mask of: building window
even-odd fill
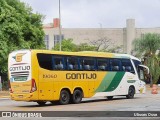
[[[44,40],[46,47],[46,49],[49,49],[49,35],[45,35],[45,40]]]
[[[58,43],[60,42],[60,35],[54,35],[54,46]],[[61,35],[61,40],[65,39],[64,38],[64,35]]]

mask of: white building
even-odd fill
[[[120,46],[124,47],[122,48],[124,53],[128,53],[131,54],[132,47],[132,42],[135,38],[144,37],[142,36],[146,33],[160,33],[160,28],[135,28],[135,20],[133,19],[127,19],[125,28],[62,28],[62,39],[67,39],[71,38],[75,44],[84,43],[94,40],[97,40],[101,38],[101,37],[109,39],[113,42],[112,43],[110,47]],[[53,23],[47,24],[46,23],[43,27],[45,34],[45,40],[46,48],[48,49],[52,49],[55,45],[55,44],[59,42],[59,19],[55,19],[54,18]]]

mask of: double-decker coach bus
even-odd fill
[[[149,68],[142,65],[139,59],[130,55],[125,54],[121,54],[100,52],[67,52],[61,51],[39,50],[18,50],[13,52],[9,54],[8,65],[8,71],[10,86],[10,95],[12,100],[21,101],[32,101],[36,102],[40,105],[44,105],[45,103],[49,101],[51,102],[58,101],[62,104],[75,103],[80,103],[83,98],[95,97],[100,96],[105,96],[109,99],[113,99],[113,96],[120,95],[126,96],[128,98],[133,98],[135,93],[145,93],[145,82],[143,82],[144,78],[144,68]]]

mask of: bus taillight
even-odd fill
[[[36,83],[34,79],[32,79],[31,88],[30,94],[31,93],[37,90]]]
[[[10,81],[8,83],[10,93],[13,93],[13,90],[12,92]]]

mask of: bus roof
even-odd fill
[[[131,55],[127,54],[112,53],[107,52],[103,52],[89,51],[74,52],[59,51],[47,50],[37,50],[33,49],[30,51],[37,53],[43,53],[54,54],[69,55],[85,56],[94,57],[101,57],[116,58],[124,58],[133,59],[139,61],[141,61],[139,59]]]

